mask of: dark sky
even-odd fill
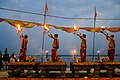
[[[120,18],[120,0],[47,0],[49,9],[48,11],[48,15],[60,16],[65,17],[84,18],[93,18],[94,14],[94,6],[96,6],[97,12],[97,18]],[[2,52],[6,49],[4,48],[8,48],[8,52],[11,53],[13,50],[17,56],[18,55],[21,42],[17,33],[17,29],[5,22],[1,22],[3,23],[0,23],[0,49]],[[2,7],[12,9],[25,11],[39,13],[44,13],[45,0],[0,0],[0,7]],[[79,51],[81,39],[75,35],[71,34],[73,33],[68,33],[63,31],[52,28],[51,31],[51,33],[58,33],[59,35],[60,44],[60,48],[58,51],[59,54],[62,54],[69,55],[73,53],[73,50],[77,50],[77,54],[79,55]],[[41,55],[42,39],[42,27],[32,27],[34,28],[27,29],[23,29],[23,30],[22,34],[26,34],[29,36],[28,41],[29,39],[27,55],[28,54],[37,55]],[[15,12],[3,10],[0,9],[0,17],[3,18],[14,19],[28,21],[43,23],[43,16],[30,14],[24,13]],[[93,27],[93,20],[71,20],[55,18],[50,17],[46,17],[46,22],[52,24],[62,26],[69,26],[73,27],[74,25],[84,27]],[[99,33],[96,33],[95,50],[95,54],[98,54],[96,53],[99,49],[101,52],[100,54],[107,54],[108,44],[106,39],[104,35]],[[111,27],[119,27],[120,25],[120,20],[97,20],[96,23],[96,27],[102,27],[100,26]],[[87,54],[92,54],[93,46],[93,33],[82,30],[84,31],[79,31],[87,35]],[[109,32],[109,35],[113,34],[115,35],[116,45],[116,54],[120,54],[120,32],[115,33]],[[49,54],[51,54],[52,42],[54,40],[50,39],[46,34],[45,37],[45,50],[49,50]]]

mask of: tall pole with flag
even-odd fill
[[[95,46],[95,27],[97,14],[96,9],[96,5],[94,8],[94,27],[93,40],[93,57],[92,61],[94,61],[94,56],[95,50],[94,52]]]
[[[44,15],[44,22],[43,29],[42,42],[42,55],[41,62],[43,62],[44,52],[44,36],[45,30],[44,25],[46,25],[46,15],[48,12],[48,5],[46,0],[45,4],[45,8]]]

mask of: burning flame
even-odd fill
[[[87,78],[87,76],[83,77],[86,78]]]
[[[74,30],[77,31],[78,31],[78,29],[74,24]]]
[[[103,26],[101,26],[101,28],[106,28]]]
[[[105,30],[105,26],[101,26],[102,30]]]
[[[72,50],[72,58],[75,59],[75,56],[77,51],[76,50]]]
[[[74,52],[75,55],[77,51],[76,50],[72,51]]]
[[[22,28],[20,24],[15,25],[17,26],[18,34],[20,34],[22,30]]]
[[[77,52],[76,50],[73,50],[73,56],[75,56]]]
[[[105,51],[105,46],[102,47],[102,48],[97,51],[97,53],[101,53]]]
[[[48,53],[47,49],[46,52],[47,53]]]
[[[17,24],[17,29],[20,30],[21,30],[20,24]]]
[[[45,23],[44,26],[45,30],[47,30],[48,32],[49,29],[46,25]]]
[[[71,50],[70,48],[70,52],[72,59],[77,53],[77,47],[74,45],[73,44]]]

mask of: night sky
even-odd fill
[[[94,16],[94,6],[96,6],[97,14],[97,18],[120,18],[120,0],[47,0],[49,9],[48,11],[48,15],[52,15],[57,16],[72,18],[93,18]],[[3,53],[6,47],[7,48],[9,53],[14,52],[17,56],[19,53],[19,51],[21,42],[18,34],[16,28],[12,26],[5,22],[1,22],[0,25],[0,49]],[[45,9],[45,0],[0,0],[0,7],[3,8],[13,9],[23,11],[38,13],[43,14]],[[77,55],[79,55],[79,52],[81,39],[77,36],[71,33],[68,33],[61,30],[56,29],[52,27],[51,32],[52,34],[57,33],[59,34],[60,47],[58,51],[58,54],[61,55],[71,55],[73,52],[73,50],[77,50]],[[24,28],[22,34],[26,34],[29,36],[28,39],[29,40],[28,44],[28,48],[27,55],[41,55],[42,43],[42,27],[38,27],[36,26],[32,28]],[[52,24],[55,25],[67,27],[67,26],[72,27],[75,25],[81,27],[93,27],[94,25],[93,20],[89,20],[71,19],[63,19],[46,16],[46,23]],[[0,9],[0,18],[14,19],[19,20],[34,22],[43,23],[44,21],[44,17],[41,15],[39,15],[24,13],[9,11]],[[104,35],[100,33],[96,33],[95,44],[95,54],[97,54],[97,51],[99,50],[102,52],[99,54],[107,54],[108,44],[108,43]],[[97,20],[96,23],[96,27],[102,27],[100,26],[111,27],[120,27],[120,20]],[[82,30],[79,31],[87,35],[87,54],[93,54],[93,33]],[[116,45],[116,54],[120,54],[120,32],[116,32],[116,33],[109,32],[109,35],[113,34],[115,35]],[[50,55],[51,54],[52,42],[53,40],[46,35],[45,36],[45,50],[48,50]]]

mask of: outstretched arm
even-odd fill
[[[103,33],[106,37],[107,40],[110,38],[112,37],[108,36],[108,33],[105,34],[102,30],[101,33]]]
[[[107,39],[112,39],[108,34],[107,32],[106,35],[106,39],[109,40]]]
[[[82,39],[82,36],[80,32],[79,34],[75,34],[78,36]]]
[[[22,41],[24,37],[21,33],[20,38]]]
[[[52,34],[48,34],[49,37],[54,39],[54,38]]]
[[[81,39],[82,37],[81,33],[72,33],[80,37]]]
[[[108,41],[109,38],[108,33],[106,33],[106,38]]]

